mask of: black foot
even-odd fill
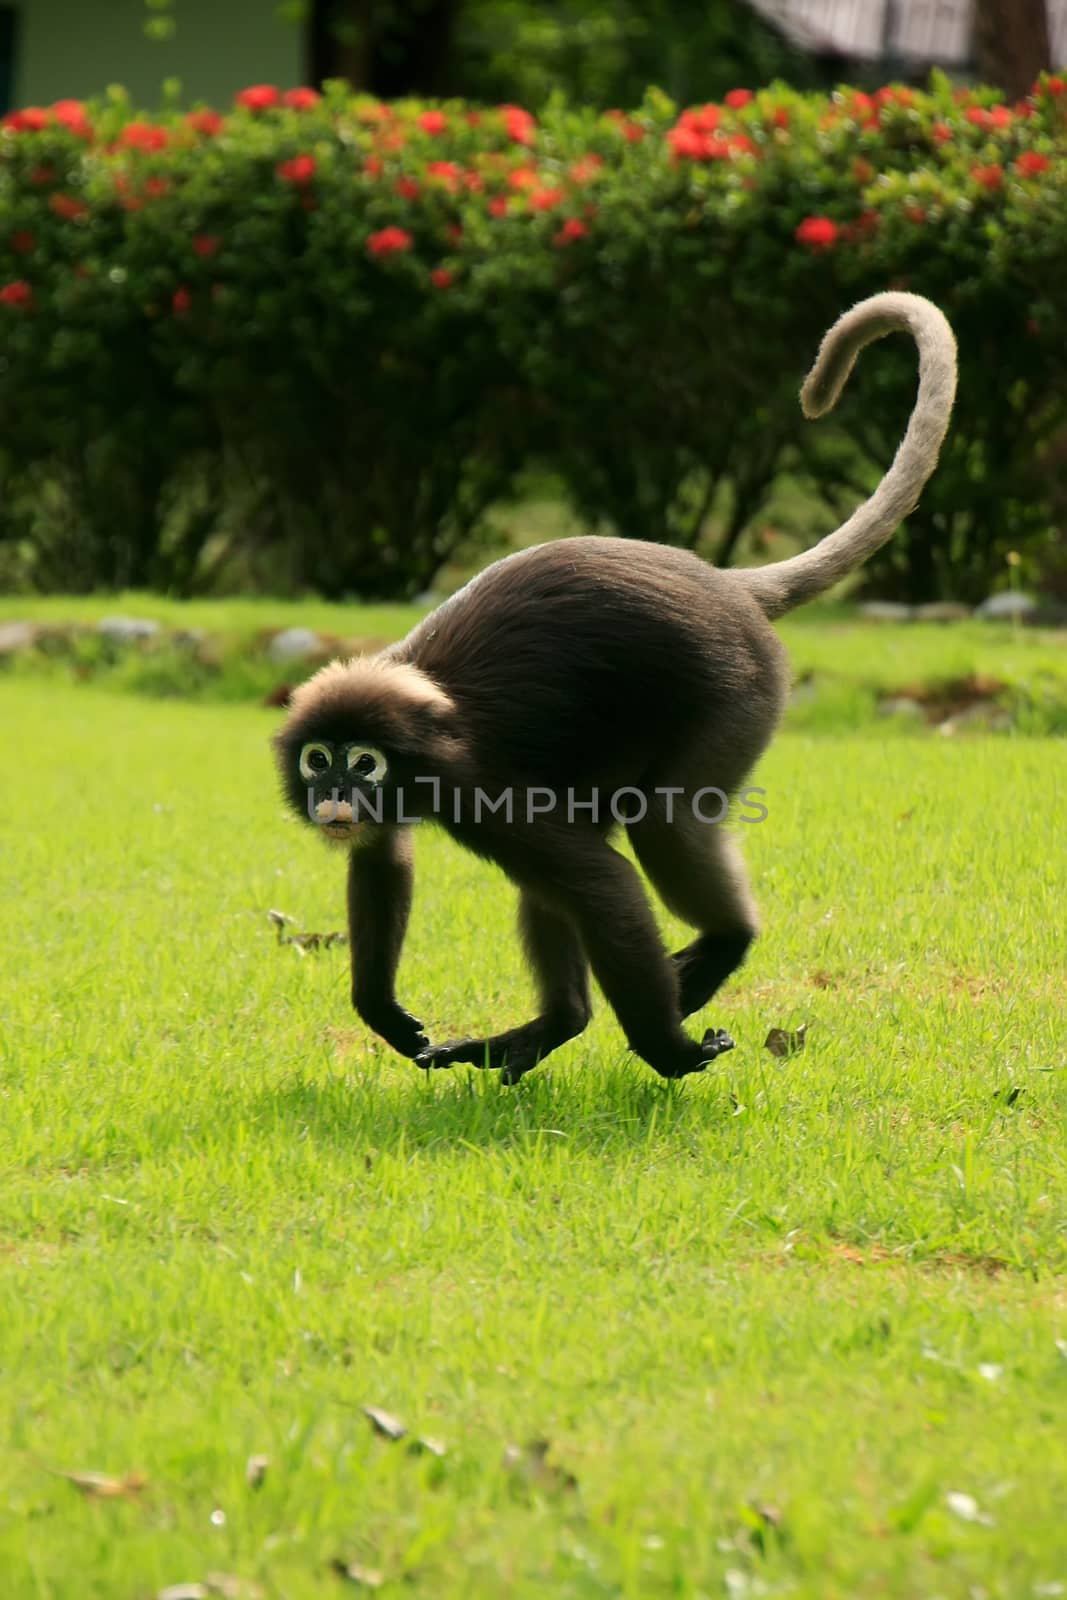
[[[680,1059],[667,1066],[660,1065],[655,1062],[650,1063],[661,1076],[670,1079],[680,1078],[695,1072],[701,1072],[720,1055],[735,1047],[735,1041],[724,1029],[709,1029],[699,1045],[692,1043],[689,1051]]]
[[[470,1038],[450,1041],[437,1045],[428,1046],[415,1055],[415,1064],[425,1070],[447,1069],[459,1064],[467,1064],[480,1068],[500,1066],[500,1060],[494,1061],[490,1040]]]
[[[467,1039],[451,1041],[425,1049],[415,1058],[417,1066],[427,1070],[449,1068],[457,1064],[467,1064],[480,1068],[501,1069],[501,1084],[514,1085],[538,1064],[554,1045],[540,1035],[519,1037],[526,1030],[515,1030],[515,1036],[486,1039]]]

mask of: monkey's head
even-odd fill
[[[324,839],[351,847],[368,840],[378,825],[412,817],[432,799],[431,787],[416,780],[436,779],[458,749],[453,701],[432,679],[413,665],[382,655],[328,664],[293,693],[286,722],[272,741],[286,799],[297,815],[317,828]]]

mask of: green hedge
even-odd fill
[[[901,88],[805,97],[779,86],[682,112],[654,91],[634,114],[549,109],[539,121],[520,109],[373,102],[347,91],[247,89],[226,116],[207,110],[139,116],[122,97],[13,112],[0,129],[0,552],[8,578],[66,587],[121,584],[190,588],[263,571],[328,594],[407,595],[422,589],[532,459],[552,467],[583,517],[627,534],[697,543],[714,507],[718,558],[728,560],[783,470],[815,484],[830,513],[853,502],[892,455],[914,393],[914,354],[900,340],[866,363],[836,427],[803,425],[795,394],[822,332],[849,300],[892,285],[930,294],[951,316],[961,344],[960,406],[945,459],[917,514],[871,569],[882,592],[979,598],[1015,551],[1025,566],[1047,557],[1067,401],[1067,99],[1064,79],[1049,76],[1018,107],[935,80],[928,94]]]

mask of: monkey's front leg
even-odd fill
[[[394,983],[411,905],[413,885],[413,856],[409,829],[383,827],[380,836],[350,852],[348,875],[348,914],[351,960],[351,1002],[362,1020],[397,1052],[409,1058],[428,1048],[429,1041],[420,1022],[403,1008],[395,998]]]

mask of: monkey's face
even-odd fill
[[[309,821],[320,829],[325,839],[344,844],[356,844],[374,822],[383,820],[383,786],[387,779],[389,764],[385,754],[375,746],[360,742],[335,743],[325,740],[311,739],[292,751],[297,771],[288,775],[288,785],[292,802],[300,806]]]

